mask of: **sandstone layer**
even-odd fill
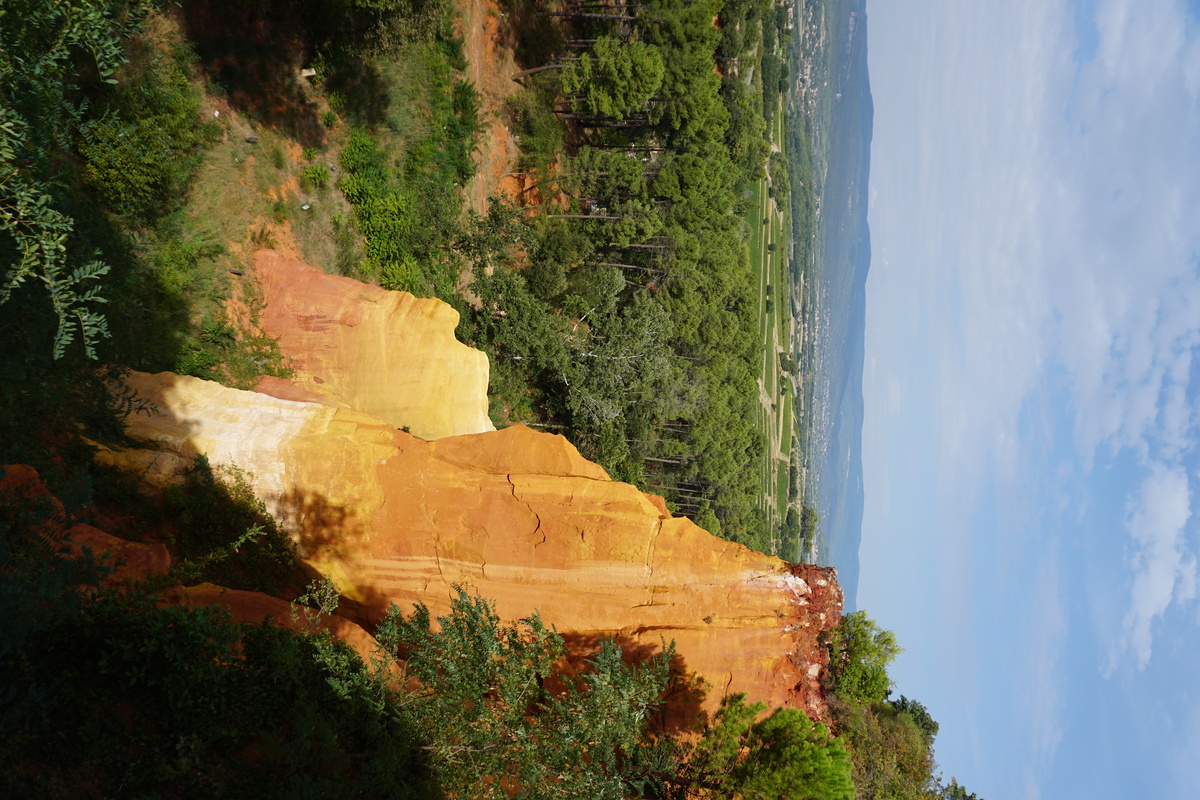
[[[154,405],[152,413],[131,416],[129,433],[149,444],[146,449],[107,453],[102,457],[161,485],[176,480],[198,452],[216,465],[234,464],[251,473],[255,490],[297,542],[307,562],[334,580],[345,595],[360,603],[369,622],[394,601],[406,611],[418,600],[438,614],[446,609],[456,582],[495,600],[500,616],[514,620],[538,612],[576,647],[588,648],[598,635],[617,635],[630,648],[656,649],[663,640],[675,640],[686,671],[695,671],[712,685],[706,703],[711,709],[724,693],[741,691],[772,704],[798,705],[819,716],[824,710],[819,689],[824,654],[817,641],[839,618],[842,598],[832,570],[788,564],[710,535],[685,518],[670,517],[661,499],[609,479],[602,469],[581,457],[565,438],[518,427],[427,442],[354,408],[295,399],[313,397],[276,384],[273,396],[236,390],[192,378],[134,373],[129,386]]]
[[[299,389],[320,395],[331,402],[361,410],[390,425],[426,439],[495,430],[488,416],[487,392],[489,367],[486,355],[455,340],[454,333],[460,319],[456,310],[436,299],[419,299],[406,292],[395,292],[326,273],[268,250],[256,252],[254,276],[265,304],[258,320],[259,328],[278,341],[294,373],[293,382]]]

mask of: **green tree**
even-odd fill
[[[943,784],[939,786],[939,796],[940,800],[982,800],[975,793],[969,792],[962,786],[958,783],[956,779],[952,778],[949,784]]]
[[[897,712],[909,715],[930,741],[935,738],[939,730],[939,724],[933,719],[925,705],[902,694],[899,699],[891,702],[892,708]]]
[[[655,747],[648,734],[649,719],[665,691],[673,645],[641,665],[625,665],[618,646],[607,639],[577,674],[559,677],[560,690],[553,692],[555,665],[565,653],[564,641],[534,616],[512,625],[501,623],[491,604],[457,587],[450,614],[438,618],[438,631],[432,630],[429,610],[421,603],[407,619],[394,605],[379,629],[379,640],[395,654],[403,649],[409,675],[421,684],[404,701],[414,725],[432,742],[431,753],[443,787],[450,796],[487,798],[542,797],[616,800],[646,791],[661,767],[662,746]]]
[[[798,800],[851,800],[854,796],[850,758],[845,746],[821,723],[815,722],[796,709],[780,708],[759,722],[754,720],[766,707],[761,703],[746,704],[744,693],[726,696],[702,737],[687,753],[678,773],[670,782],[672,797],[745,798],[749,800],[772,800],[784,796]]]
[[[615,36],[603,36],[597,40],[591,51],[565,66],[562,76],[563,89],[570,96],[578,98],[576,108],[593,117],[616,120],[624,119],[645,107],[662,85],[664,72],[663,60],[657,47],[638,41],[623,42]]]
[[[89,104],[81,98],[76,81],[116,83],[113,73],[126,59],[122,40],[138,31],[153,4],[145,0],[29,0],[0,7],[0,229],[8,239],[0,242],[0,305],[10,302],[16,289],[29,279],[43,284],[58,322],[52,346],[54,356],[59,359],[78,335],[88,356],[95,358],[95,343],[107,334],[107,324],[95,306],[104,302],[96,282],[109,270],[102,261],[80,258],[69,249],[74,220],[57,208],[54,196],[55,158],[71,151],[72,141],[89,117]]]
[[[835,631],[830,645],[832,654],[831,663],[834,687],[837,692],[860,703],[877,703],[885,699],[892,684],[887,672],[889,666],[903,650],[898,645],[893,631],[882,628],[863,611],[859,610],[843,617]]]
[[[889,703],[861,704],[841,696],[835,696],[830,704],[839,734],[849,747],[854,768],[853,777],[860,798],[894,798],[898,800],[933,800],[937,790],[932,742],[908,714],[896,712]]]
[[[791,708],[778,708],[771,716],[752,726],[748,742],[750,753],[736,771],[743,780],[743,796],[748,800],[772,800],[784,796],[794,800],[853,800],[854,786],[851,777],[851,762],[845,747],[833,737],[822,723],[812,721],[801,711]]]

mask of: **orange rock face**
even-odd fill
[[[501,617],[515,620],[537,611],[571,641],[585,647],[599,635],[617,635],[627,645],[657,648],[663,640],[675,640],[684,670],[702,675],[711,686],[706,703],[711,709],[725,692],[743,692],[774,705],[795,704],[819,716],[824,710],[818,685],[825,662],[817,639],[839,619],[842,596],[831,570],[792,565],[711,536],[687,519],[669,517],[661,500],[611,479],[561,437],[520,427],[424,442],[360,411],[299,400],[282,385],[269,395],[238,391],[196,379],[134,373],[129,386],[155,405],[155,413],[131,416],[129,433],[154,445],[154,449],[105,454],[104,458],[158,483],[169,482],[199,452],[216,464],[234,464],[252,473],[252,486],[298,543],[306,559],[375,618],[393,601],[406,610],[420,600],[436,614],[447,610],[455,582],[495,600]]]
[[[407,293],[387,291],[346,278],[327,275],[314,268],[265,249],[256,253],[254,275],[266,304],[258,323],[265,333],[277,339],[295,373],[293,381],[298,388],[361,411],[426,439],[495,430],[488,416],[487,390],[489,367],[486,355],[457,341],[453,336],[460,317],[454,309],[438,300],[418,299]]]

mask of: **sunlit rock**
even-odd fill
[[[257,321],[263,331],[277,340],[295,374],[292,381],[297,387],[369,414],[397,428],[404,428],[425,440],[494,430],[488,415],[487,391],[489,367],[486,355],[457,341],[453,335],[460,318],[452,307],[435,299],[419,299],[406,292],[392,292],[343,277],[327,275],[315,268],[265,249],[255,254],[254,278],[265,304]]]

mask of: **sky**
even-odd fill
[[[1197,587],[1200,541],[1200,2],[1166,0],[868,0],[869,69],[875,110],[869,195],[872,259],[867,288],[863,450],[865,503],[857,605],[895,633],[906,650],[891,670],[898,692],[922,701],[942,726],[935,747],[940,768],[983,798],[1192,798],[1200,796],[1200,604]]]

